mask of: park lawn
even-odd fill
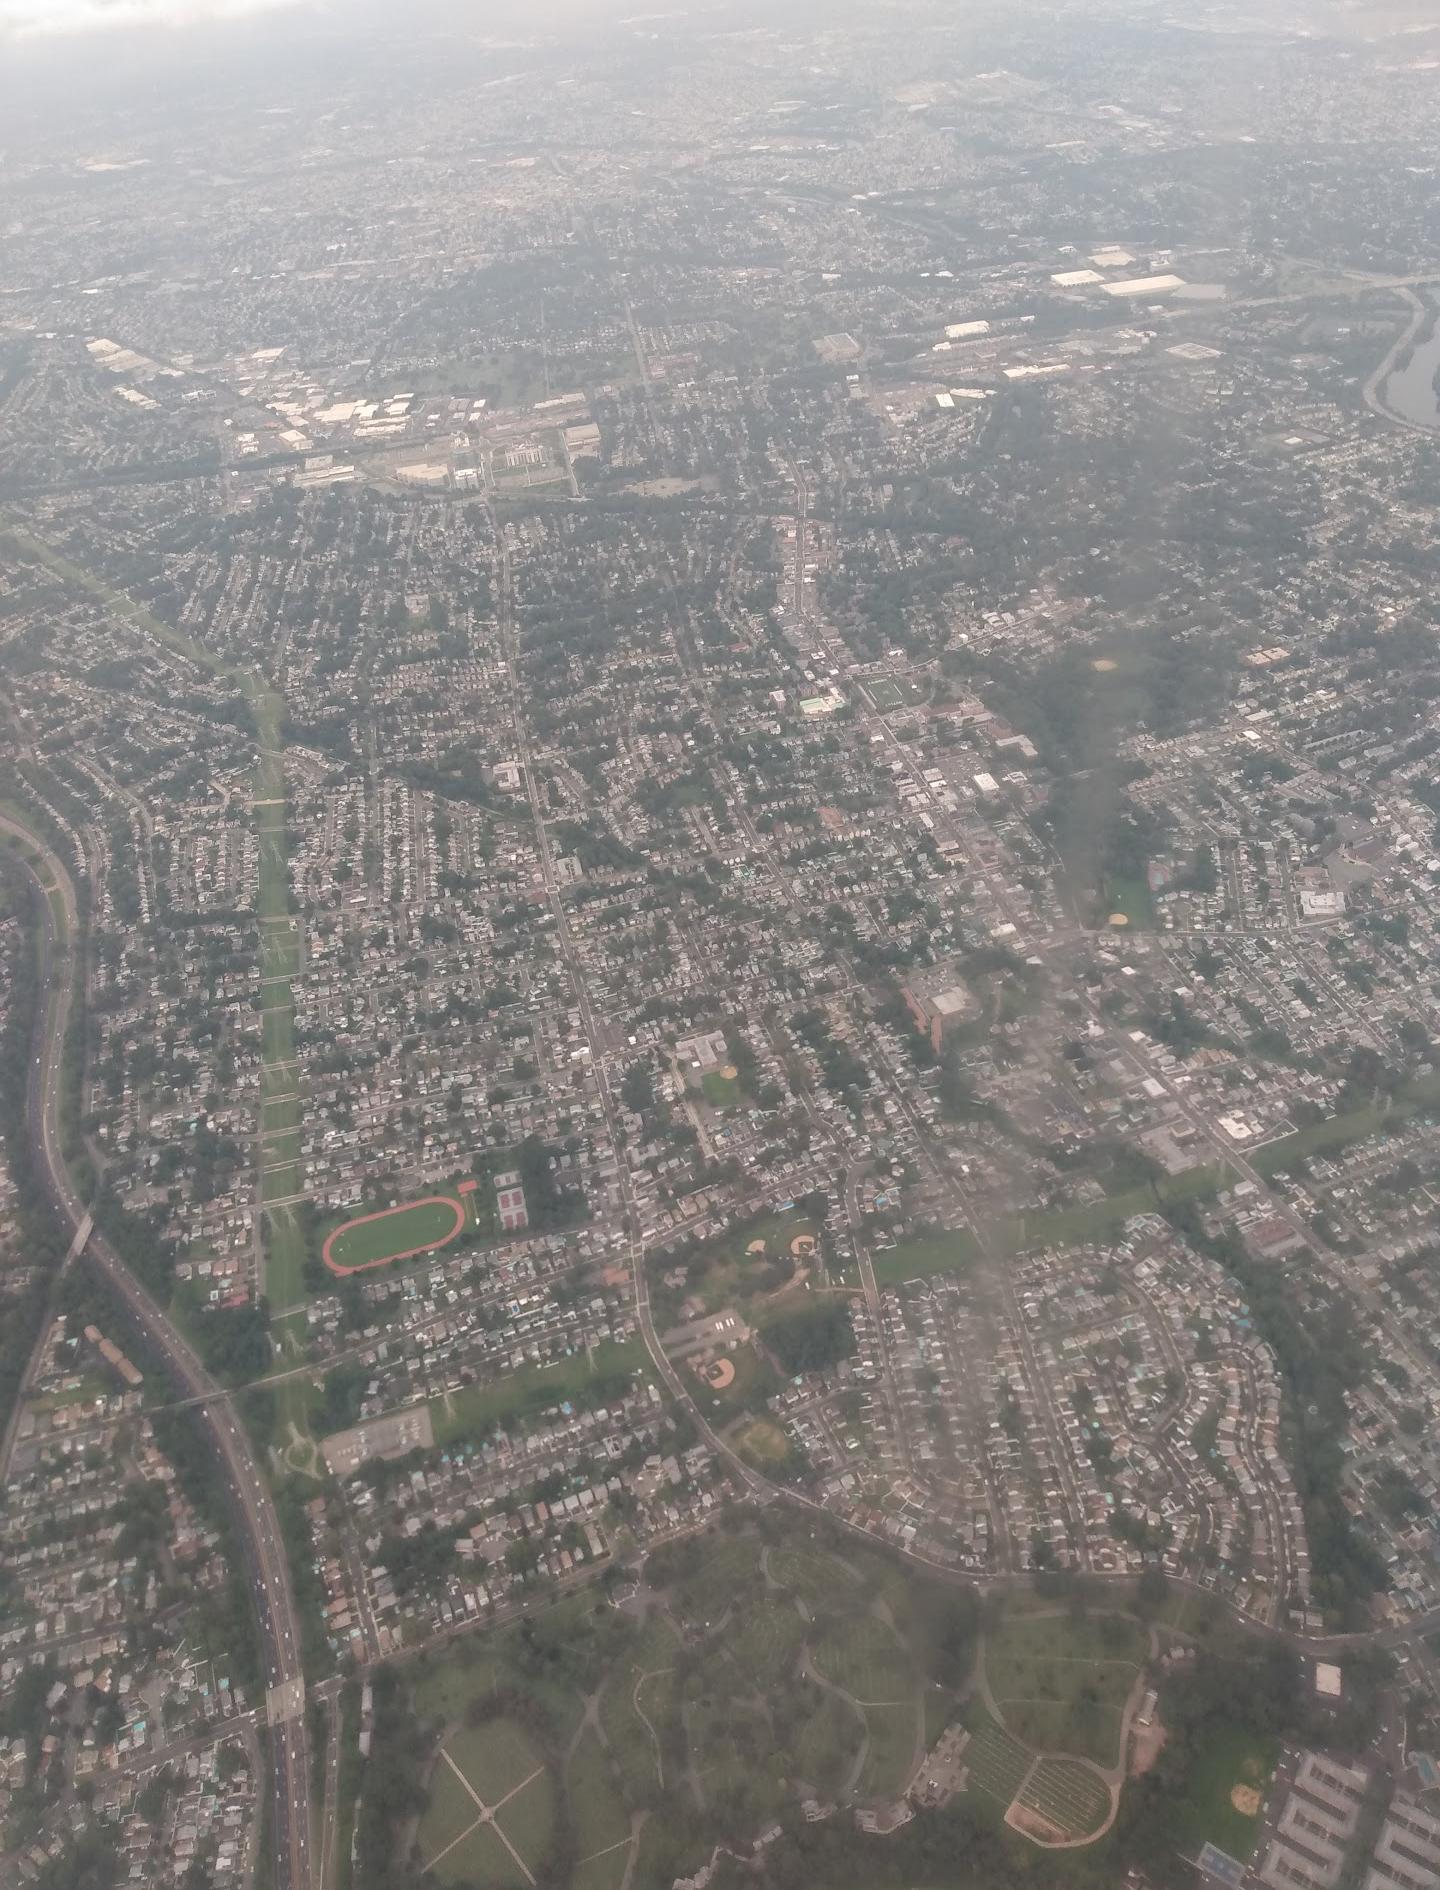
[[[287,1084],[274,1093],[265,1095],[262,1104],[263,1130],[268,1135],[300,1128],[303,1117],[302,1097]]]
[[[1195,1856],[1207,1841],[1242,1861],[1247,1860],[1258,1836],[1260,1818],[1237,1811],[1230,1796],[1235,1785],[1249,1785],[1264,1793],[1273,1774],[1278,1753],[1274,1742],[1259,1739],[1240,1726],[1222,1728],[1197,1740],[1182,1795],[1172,1802],[1175,1847],[1186,1855]]]
[[[726,1076],[720,1068],[705,1071],[701,1079],[701,1086],[706,1102],[716,1109],[723,1109],[733,1106],[741,1100],[741,1086],[737,1078]]]
[[[325,1242],[325,1261],[332,1270],[342,1273],[375,1266],[447,1245],[462,1229],[465,1217],[460,1199],[444,1194],[343,1223]]]
[[[762,1469],[770,1468],[786,1459],[790,1451],[789,1441],[780,1427],[768,1419],[756,1418],[735,1435],[735,1447],[750,1461]]]
[[[933,1746],[942,1734],[957,1719],[958,1703],[956,1695],[936,1682],[926,1686],[923,1701],[925,1716],[925,1740],[927,1749]]]
[[[575,1843],[579,1857],[589,1857],[628,1837],[629,1817],[611,1779],[607,1756],[592,1730],[587,1729],[569,1759],[566,1774],[567,1799],[575,1830]]]
[[[129,621],[158,643],[182,654],[211,674],[224,674],[233,682],[235,676],[221,660],[192,639],[167,625],[144,606],[100,577],[88,571],[27,530],[7,524],[0,536],[0,543],[27,554],[45,566],[56,576],[104,603],[115,614]]]
[[[293,1057],[293,1002],[287,987],[282,999],[277,993],[277,987],[271,986],[265,999],[261,1014],[261,1054],[264,1061],[272,1064],[290,1061]]]
[[[701,1251],[705,1268],[695,1281],[709,1311],[716,1311],[735,1303],[746,1306],[761,1289],[754,1277],[759,1269],[780,1261],[790,1274],[798,1264],[790,1252],[791,1242],[800,1235],[815,1236],[815,1225],[796,1210],[778,1214],[767,1215],[718,1237]],[[753,1255],[746,1250],[755,1240],[764,1242],[763,1251]]]
[[[543,1765],[543,1760],[519,1725],[513,1720],[498,1718],[476,1726],[462,1724],[447,1736],[443,1748],[485,1804],[493,1808]]]
[[[1046,1246],[1061,1246],[1094,1240],[1113,1231],[1135,1215],[1160,1212],[1165,1205],[1213,1197],[1228,1180],[1228,1170],[1212,1165],[1201,1165],[1159,1182],[1156,1192],[1146,1185],[1107,1196],[1100,1200],[1046,1213],[1020,1216],[1011,1228],[1010,1241],[1017,1251]]]
[[[605,1850],[603,1854],[592,1854],[583,1859],[574,1869],[569,1880],[570,1890],[619,1890],[625,1877],[629,1856],[629,1845],[622,1842],[618,1847]]]
[[[1121,1711],[1112,1707],[1083,1708],[1051,1700],[1016,1699],[996,1693],[996,1700],[1009,1730],[1021,1741],[1040,1752],[1069,1754],[1091,1760],[1102,1766],[1112,1766],[1119,1762],[1119,1738],[1122,1720]]]
[[[1144,1662],[1147,1646],[1146,1631],[1126,1615],[1110,1613],[1071,1618],[1068,1614],[1051,1613],[1007,1618],[986,1638],[987,1673],[992,1659],[1038,1660],[1127,1664],[1133,1668]]]
[[[1063,1616],[1040,1616],[1007,1621],[985,1642],[985,1671],[989,1687],[1011,1732],[1035,1749],[1073,1753],[1107,1766],[1117,1763],[1122,1708],[1146,1655],[1147,1639],[1137,1623],[1115,1616],[1075,1621]]]
[[[547,1769],[522,1785],[497,1813],[496,1823],[534,1875],[553,1841],[555,1820],[556,1796],[554,1779]]]
[[[689,1387],[697,1405],[721,1422],[740,1410],[752,1408],[758,1397],[768,1398],[780,1389],[780,1380],[771,1365],[751,1346],[745,1345],[728,1355],[735,1368],[735,1377],[731,1385],[718,1389],[695,1377]]]
[[[807,1718],[796,1747],[795,1762],[799,1775],[822,1798],[834,1797],[847,1781],[865,1731],[860,1714],[836,1695],[824,1691],[814,1712]]]
[[[267,1296],[272,1307],[278,1311],[297,1305],[307,1297],[304,1284],[306,1245],[304,1230],[292,1206],[268,1208],[265,1214],[265,1279]]]
[[[421,1854],[427,1861],[442,1852],[474,1824],[481,1813],[461,1781],[442,1758],[437,1760],[429,1785],[429,1803],[421,1822],[419,1833]]]
[[[530,1890],[526,1878],[495,1831],[479,1823],[437,1864],[432,1865],[433,1876],[443,1885],[485,1886],[485,1890]]]
[[[1250,1159],[1258,1171],[1269,1177],[1300,1158],[1326,1154],[1400,1126],[1416,1115],[1440,1108],[1440,1072],[1415,1078],[1400,1088],[1392,1105],[1387,1109],[1373,1103],[1311,1124],[1253,1150]]]
[[[1105,880],[1104,899],[1107,919],[1111,914],[1124,914],[1129,922],[1129,929],[1151,929],[1156,921],[1153,899],[1146,880],[1135,877],[1114,875]]]
[[[872,1265],[876,1280],[881,1286],[902,1284],[906,1280],[938,1274],[968,1270],[978,1257],[979,1251],[973,1235],[962,1229],[935,1235],[929,1235],[899,1242],[893,1247],[872,1252]]]
[[[458,1719],[472,1700],[488,1696],[500,1684],[502,1673],[500,1657],[493,1640],[487,1636],[485,1645],[473,1638],[457,1642],[444,1659],[427,1665],[415,1688],[415,1709],[425,1719],[451,1722]]]
[[[866,1708],[865,1715],[870,1737],[865,1763],[858,1786],[859,1795],[866,1798],[896,1798],[909,1782],[916,1749],[917,1715],[913,1703],[900,1706],[874,1706]]]
[[[266,1165],[265,1178],[290,1179],[279,1175],[281,1164],[287,1170],[293,1168],[301,1159],[301,1131],[297,1126],[278,1129],[265,1129],[263,1133],[263,1160]]]
[[[584,1403],[590,1386],[644,1369],[648,1356],[639,1337],[620,1342],[604,1341],[588,1352],[581,1351],[547,1365],[529,1365],[489,1382],[467,1386],[429,1401],[437,1446],[443,1446],[465,1438],[477,1438],[526,1415],[566,1401]]]
[[[634,1703],[638,1685],[640,1705],[658,1735],[665,1720],[673,1686],[672,1669],[678,1645],[673,1631],[663,1617],[656,1616],[648,1623],[630,1657],[610,1674],[601,1697],[600,1718],[611,1756],[620,1766],[626,1791],[637,1799],[652,1791],[657,1782],[655,1745]],[[673,1782],[667,1772],[666,1785]]]

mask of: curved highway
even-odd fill
[[[241,1533],[258,1620],[267,1691],[272,1795],[271,1837],[276,1890],[310,1890],[309,1765],[301,1646],[286,1554],[273,1501],[246,1433],[235,1417],[228,1396],[170,1320],[98,1231],[88,1231],[91,1216],[73,1187],[63,1155],[59,1126],[59,1096],[64,1040],[73,994],[75,957],[57,951],[57,922],[47,889],[28,858],[24,864],[39,889],[43,923],[41,966],[45,995],[28,1085],[30,1141],[37,1168],[55,1209],[72,1235],[71,1260],[83,1247],[152,1351],[163,1359],[184,1397],[196,1404]],[[50,849],[34,834],[0,814],[0,828],[24,841],[43,861],[62,897],[69,942],[79,939],[77,906],[69,875]]]

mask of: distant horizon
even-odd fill
[[[173,27],[219,23],[312,3],[312,0],[0,0],[0,32],[23,38],[57,38],[130,28]]]

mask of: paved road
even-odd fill
[[[227,1397],[187,1342],[99,1231],[81,1239],[90,1215],[75,1191],[61,1150],[59,1096],[64,1041],[75,972],[74,958],[57,951],[57,922],[48,896],[43,898],[42,969],[45,997],[29,1084],[29,1134],[37,1171],[65,1228],[72,1233],[71,1258],[83,1248],[151,1350],[165,1361],[174,1380],[203,1423],[240,1530],[259,1623],[267,1689],[273,1798],[272,1832],[275,1890],[310,1890],[309,1770],[299,1629],[278,1516],[246,1434],[235,1418]],[[36,837],[1,815],[0,827],[26,840],[41,854],[46,872],[61,890],[71,941],[78,937],[74,891],[65,868]],[[45,887],[38,871],[28,866],[38,886]]]

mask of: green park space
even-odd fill
[[[728,1356],[736,1375],[728,1385],[714,1386],[697,1378],[690,1381],[691,1394],[698,1406],[715,1422],[725,1424],[738,1414],[756,1407],[780,1388],[780,1381],[772,1366],[750,1346],[743,1346]],[[763,1447],[766,1433],[758,1430],[755,1441]]]
[[[1374,1102],[1309,1125],[1261,1146],[1250,1155],[1251,1162],[1260,1174],[1271,1176],[1302,1159],[1330,1154],[1376,1135],[1385,1133],[1391,1126],[1400,1127],[1414,1117],[1440,1109],[1440,1072],[1411,1079],[1399,1088],[1393,1102],[1386,1106]]]
[[[1278,1755],[1274,1741],[1260,1739],[1242,1726],[1218,1726],[1199,1739],[1186,1776],[1184,1793],[1171,1808],[1177,1849],[1195,1856],[1207,1841],[1242,1861],[1249,1857],[1259,1831],[1259,1802],[1269,1785]]]
[[[500,1625],[421,1653],[403,1668],[403,1685],[429,1764],[419,1852],[438,1883],[489,1882],[478,1834],[497,1835],[453,1789],[473,1790],[540,1881],[548,1859],[565,1858],[559,1886],[666,1885],[704,1864],[716,1839],[794,1821],[798,1800],[811,1793],[845,1806],[889,1802],[906,1789],[918,1758],[957,1719],[966,1726],[968,1782],[954,1808],[970,1828],[983,1827],[1021,1871],[1040,1868],[1034,1845],[1091,1838],[1110,1817],[1111,1793],[1101,1769],[1117,1762],[1118,1713],[1148,1654],[1149,1629],[1131,1615],[1044,1606],[1006,1610],[814,1519],[771,1509],[656,1547],[610,1596],[610,1575]],[[1243,1857],[1255,1825],[1235,1787],[1263,1790],[1274,1754],[1221,1720],[1196,1742],[1196,1761],[1176,1777],[1174,1846],[1192,1856],[1207,1839]],[[1105,1851],[1076,1852],[1064,1871],[1089,1886],[1107,1883]],[[1109,1747],[1088,1729],[1105,1725]]]
[[[437,1446],[481,1438],[533,1413],[564,1402],[592,1406],[622,1395],[636,1372],[646,1368],[647,1355],[642,1341],[637,1338],[621,1342],[604,1341],[587,1351],[576,1352],[544,1365],[529,1365],[493,1381],[466,1386],[430,1400],[430,1409]]]
[[[192,639],[171,628],[147,608],[27,530],[7,524],[0,531],[0,547],[42,563],[56,577],[104,604],[114,615],[130,623],[154,641],[182,655],[212,674],[225,673],[226,667],[221,660]]]
[[[924,1235],[900,1241],[891,1247],[873,1250],[872,1265],[877,1282],[883,1286],[900,1284],[907,1280],[967,1270],[979,1256],[978,1244],[966,1229]]]
[[[771,1420],[757,1417],[741,1427],[732,1438],[733,1445],[746,1459],[761,1469],[773,1469],[786,1460],[790,1453],[790,1442],[783,1430]]]
[[[687,1292],[698,1293],[711,1313],[733,1305],[745,1309],[783,1293],[806,1262],[803,1243],[816,1237],[815,1224],[796,1209],[764,1215],[728,1230],[686,1257]],[[664,1289],[655,1288],[657,1321],[668,1323],[679,1314],[679,1293],[665,1310],[659,1305]],[[802,1241],[801,1255],[791,1251],[796,1240]]]
[[[1118,1192],[1095,1201],[1043,1213],[1022,1215],[1009,1231],[1009,1240],[1016,1250],[1075,1244],[1101,1239],[1138,1214],[1161,1212],[1165,1206],[1189,1200],[1211,1199],[1228,1181],[1228,1172],[1207,1163],[1159,1181],[1154,1190],[1147,1184]]]
[[[718,1109],[728,1108],[738,1103],[742,1097],[742,1089],[738,1077],[725,1074],[724,1070],[718,1068],[705,1071],[701,1079],[701,1089],[707,1103]]]
[[[1146,881],[1140,877],[1114,875],[1108,878],[1105,883],[1102,902],[1105,907],[1104,919],[1108,921],[1114,915],[1124,915],[1130,929],[1150,929],[1156,921],[1153,899]]]
[[[1038,1615],[1007,1620],[985,1640],[985,1669],[988,1688],[1009,1732],[1037,1751],[1070,1753],[1107,1767],[1117,1764],[1123,1707],[1147,1655],[1145,1632],[1133,1620],[1115,1615],[1088,1616],[1078,1622],[1062,1615]]]
[[[459,1235],[466,1223],[466,1210],[459,1196],[437,1195],[347,1220],[325,1238],[322,1250],[323,1263],[334,1273],[344,1275],[412,1257],[445,1246]]]

